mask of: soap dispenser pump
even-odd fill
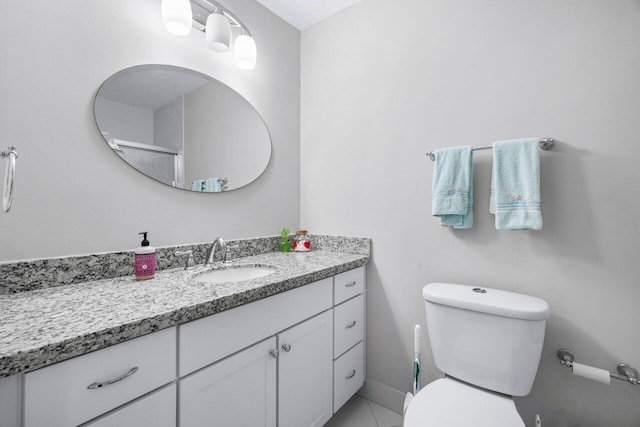
[[[135,274],[136,280],[146,280],[151,279],[155,276],[156,260],[155,248],[150,245],[147,236],[148,232],[140,232],[139,235],[143,235],[143,239],[140,247],[136,248],[135,253]]]

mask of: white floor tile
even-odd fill
[[[373,402],[369,401],[369,405],[372,411],[378,425],[378,427],[391,427],[402,426],[403,422],[403,417],[399,414],[396,413]]]
[[[326,427],[377,427],[376,421],[371,410],[367,400],[357,395],[355,395],[343,406],[325,426]]]
[[[359,395],[355,395],[343,406],[324,427],[393,427],[402,426],[403,421],[402,416],[381,406],[367,400]]]

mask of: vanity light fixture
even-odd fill
[[[192,11],[190,0],[162,0],[161,7],[161,11],[164,25],[167,30],[174,35],[183,36],[189,35],[191,31]]]
[[[234,48],[234,58],[237,66],[242,69],[250,70],[255,68],[257,60],[257,51],[254,39],[249,35],[243,33],[236,38]]]
[[[189,15],[189,32],[191,27],[205,33],[206,45],[212,50],[219,53],[229,52],[232,42],[233,35],[237,34],[233,44],[233,52],[235,63],[239,68],[249,70],[255,68],[257,60],[257,50],[255,42],[248,28],[230,11],[211,0],[162,0],[162,11],[163,21],[168,31],[177,35],[187,35],[188,32],[177,32],[167,23],[177,21],[169,16],[176,16],[177,4],[182,4],[182,17]],[[185,11],[184,3],[189,4],[188,15]]]
[[[218,12],[217,7],[216,10],[207,17],[206,24],[206,42],[208,47],[213,51],[223,53],[229,51],[231,36],[231,25],[229,19],[223,14]]]

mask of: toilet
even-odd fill
[[[522,294],[495,289],[444,283],[430,283],[423,288],[422,295],[425,301],[427,325],[435,366],[445,373],[445,378],[434,381],[419,391],[410,403],[405,414],[404,427],[525,427],[524,423],[515,406],[512,396],[525,396],[530,392],[538,367],[544,339],[546,323],[550,312],[548,303],[542,299]]]

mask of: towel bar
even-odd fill
[[[16,151],[16,147],[10,146],[7,150],[0,152],[0,158],[6,158],[8,159],[5,175],[3,193],[3,208],[4,212],[9,212],[11,206],[13,194],[13,188],[15,172],[15,166],[18,155]]]
[[[544,150],[550,150],[554,145],[556,141],[552,138],[545,138],[539,141],[539,147]],[[484,146],[480,147],[474,147],[472,150],[474,151],[492,149],[492,146]],[[435,161],[435,151],[429,151],[425,154],[433,161]]]

